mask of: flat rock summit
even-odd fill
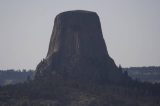
[[[66,80],[70,79],[82,82],[104,83],[109,82],[121,82],[121,80],[124,80],[124,77],[115,64],[113,60],[109,55],[106,47],[101,28],[100,20],[98,16],[95,12],[79,10],[74,10],[76,11],[71,11],[63,12],[57,15],[55,19],[54,25],[51,37],[47,56],[39,64],[36,69],[36,72],[35,79],[52,78],[60,77]]]

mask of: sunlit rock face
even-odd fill
[[[57,75],[65,79],[72,79],[87,82],[85,81],[96,82],[105,82],[110,81],[117,82],[124,78],[122,78],[122,76],[121,72],[119,72],[113,60],[109,57],[105,43],[102,33],[100,21],[98,15],[94,12],[78,10],[74,11],[69,11],[58,14],[55,19],[53,30],[51,37],[47,56],[46,57],[43,61],[41,61],[37,67],[36,72],[35,79],[42,78],[47,78],[57,76]]]

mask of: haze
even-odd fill
[[[108,51],[110,55],[115,61],[117,65],[121,64],[123,68],[124,67],[137,66],[160,66],[160,2],[159,0],[82,0],[31,0],[1,0],[0,3],[0,69],[35,69],[37,64],[46,56],[48,48],[50,38],[54,22],[54,19],[57,14],[64,11],[73,10],[84,10],[95,11],[99,15],[101,22],[104,39],[105,39]]]

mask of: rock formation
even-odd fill
[[[118,71],[118,69],[113,60],[108,54],[104,39],[103,38],[100,21],[98,15],[94,12],[78,10],[74,11],[69,11],[61,13],[60,14],[56,16],[54,24],[53,31],[51,37],[47,56],[46,57],[43,61],[41,61],[37,67],[36,72],[35,79],[44,78],[49,78],[49,77],[53,78],[57,76],[61,77],[65,79],[69,79],[86,82],[86,81],[93,82],[97,82],[102,83],[110,81],[115,82],[121,82],[119,81],[124,79],[123,78],[122,72]]]

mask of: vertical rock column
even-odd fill
[[[100,80],[104,79],[109,80],[119,80],[121,75],[117,70],[118,70],[114,62],[110,57],[108,54],[104,39],[103,38],[100,21],[98,15],[94,12],[78,10],[75,11],[69,11],[58,14],[55,19],[53,31],[51,37],[47,56],[46,57],[37,67],[36,72],[36,78],[41,77],[46,77],[51,76],[56,74],[54,73],[64,76],[68,76],[68,78],[77,78],[81,79],[82,75],[84,79],[93,80]]]

